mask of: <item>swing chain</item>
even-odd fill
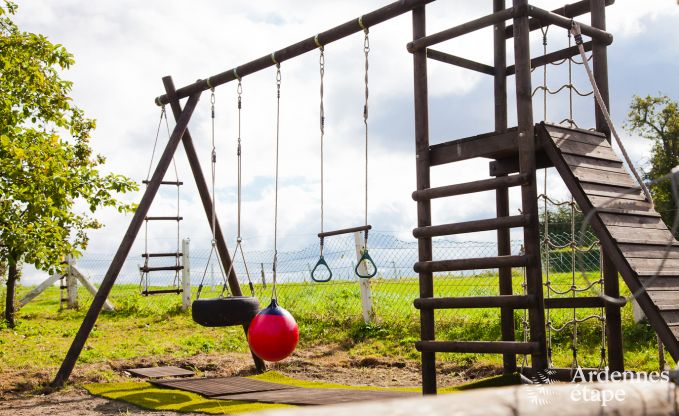
[[[321,201],[320,214],[320,232],[322,233],[324,229],[324,131],[325,123],[324,100],[324,82],[325,62],[324,47],[320,45],[319,49],[320,53],[319,60],[320,84],[320,139],[321,177],[320,189],[321,193],[320,197]],[[320,247],[321,257],[323,253],[323,239],[321,237]]]
[[[275,193],[274,216],[274,255],[272,267],[272,278],[273,283],[272,288],[272,301],[277,300],[277,295],[276,291],[277,287],[277,265],[278,257],[277,246],[278,212],[278,193],[279,171],[279,148],[280,126],[280,114],[281,76],[280,63],[276,62],[276,83],[277,91],[276,114],[276,130],[275,173]]]
[[[369,35],[369,30],[366,26],[364,29],[364,44],[365,66],[364,84],[365,86],[365,100],[363,113],[363,117],[365,129],[365,192],[364,225],[368,226],[368,109],[369,87],[369,80],[368,76],[369,72],[369,54],[370,50]]]

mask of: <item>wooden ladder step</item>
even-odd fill
[[[150,267],[140,266],[140,271],[144,272],[165,271],[178,271],[183,269],[183,266],[168,266]]]
[[[419,298],[414,300],[414,306],[418,309],[444,309],[467,308],[483,308],[506,307],[517,309],[523,309],[531,307],[535,304],[535,297],[523,295],[501,295],[497,296],[460,297]]]
[[[606,302],[600,297],[564,297],[562,298],[545,298],[544,301],[545,308],[550,309],[561,309],[584,308],[597,308],[606,306]]]
[[[182,257],[184,253],[178,252],[168,252],[166,253],[145,253],[141,254],[141,257],[146,258],[167,257]]]
[[[179,186],[183,185],[183,182],[181,181],[161,181],[161,185],[170,185]],[[148,184],[151,182],[147,180],[143,180],[142,183],[144,184]]]
[[[145,219],[147,221],[179,221],[183,220],[183,217],[179,216],[146,216]]]
[[[423,201],[432,199],[473,193],[511,187],[527,184],[530,176],[523,174],[512,175],[457,184],[414,191],[411,197],[416,201]]]
[[[419,341],[414,344],[419,352],[439,352],[462,353],[477,353],[518,354],[531,354],[539,351],[539,344],[535,342],[503,341]]]
[[[180,288],[176,289],[168,289],[148,290],[144,290],[140,293],[145,296],[151,295],[164,294],[168,294],[172,293],[175,294],[179,294],[183,292],[184,291]]]
[[[423,261],[415,263],[414,270],[419,273],[426,272],[440,272],[466,270],[489,269],[504,267],[526,267],[530,262],[530,257],[526,255],[508,255],[506,256],[498,256],[474,258],[433,261]]]
[[[525,226],[529,223],[528,216],[524,215],[509,216],[464,222],[447,224],[432,226],[418,227],[413,230],[413,236],[416,238],[422,238],[451,235],[455,234],[479,232],[483,231],[521,227]]]

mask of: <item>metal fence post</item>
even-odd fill
[[[367,324],[374,322],[375,316],[372,300],[370,281],[372,279],[358,278],[359,281],[361,297],[362,313],[364,321]],[[365,262],[360,262],[365,245],[363,234],[360,232],[355,232],[354,234],[356,257],[359,264],[358,266],[362,275],[367,275],[368,271]]]
[[[185,311],[189,309],[191,305],[191,300],[192,296],[191,291],[190,264],[190,254],[189,250],[190,246],[190,239],[186,238],[182,240],[182,267],[183,265],[182,274],[182,311]]]

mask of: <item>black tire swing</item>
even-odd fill
[[[364,80],[365,100],[363,110],[363,117],[365,136],[365,187],[364,210],[364,225],[362,226],[324,232],[324,135],[325,131],[324,98],[324,82],[325,62],[324,47],[316,35],[315,40],[320,52],[319,62],[320,74],[320,194],[321,201],[320,206],[320,231],[318,235],[320,242],[320,257],[311,272],[311,279],[315,282],[327,282],[331,280],[333,273],[324,257],[324,241],[326,237],[362,231],[364,232],[364,248],[361,256],[354,269],[355,274],[360,278],[373,278],[377,272],[377,267],[368,251],[368,234],[372,226],[368,224],[368,108],[369,86],[368,82],[369,56],[370,47],[369,42],[369,29],[363,26],[362,19],[358,20],[364,31],[364,45],[365,65]],[[328,276],[322,277],[318,274],[325,270]],[[361,265],[364,265],[366,272],[361,272]]]
[[[221,327],[241,325],[248,325],[259,311],[260,303],[254,295],[254,287],[250,277],[242,248],[241,225],[241,106],[242,85],[240,78],[238,78],[238,143],[237,147],[238,169],[237,177],[238,181],[237,232],[236,247],[227,272],[225,274],[216,245],[216,218],[215,195],[216,160],[215,133],[215,100],[214,87],[211,91],[212,149],[211,154],[212,214],[211,223],[212,235],[211,248],[197,293],[197,297],[192,304],[192,319],[200,325],[208,327]],[[252,296],[233,296],[228,289],[228,277],[234,270],[233,262],[239,250],[244,264]],[[201,298],[204,280],[207,274],[208,268],[214,254],[224,283],[220,295],[215,298]],[[226,291],[227,296],[223,297]]]

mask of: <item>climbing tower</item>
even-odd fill
[[[530,5],[527,0],[514,0],[510,6],[503,0],[494,0],[491,14],[433,34],[425,33],[425,7],[413,10],[413,40],[407,47],[413,55],[414,71],[417,189],[412,196],[417,202],[418,224],[413,233],[419,244],[419,260],[414,267],[419,274],[420,296],[415,302],[421,317],[421,340],[415,344],[422,355],[423,391],[430,394],[436,393],[435,354],[439,352],[502,354],[506,374],[517,371],[517,355],[529,356],[533,377],[550,368],[546,336],[546,311],[555,308],[601,308],[605,311],[607,363],[610,370],[623,370],[620,307],[625,304],[619,293],[618,277],[620,273],[673,358],[679,358],[679,281],[679,267],[674,267],[677,248],[671,233],[662,223],[641,183],[632,178],[611,146],[611,132],[601,105],[594,105],[596,124],[594,131],[534,122],[531,70],[591,51],[592,80],[600,92],[601,104],[608,108],[607,48],[614,38],[606,32],[605,9],[613,0],[584,0],[549,12]],[[545,285],[542,274],[536,169],[555,167],[599,239],[603,253],[602,279],[604,295],[544,299]],[[434,59],[494,77],[494,131],[484,134],[430,146],[428,133],[427,59]],[[500,308],[502,340],[465,341],[436,339],[434,310],[458,308]],[[496,197],[496,217],[449,224],[431,224],[431,203],[432,199],[471,194],[494,189]],[[464,297],[435,297],[436,272],[493,269],[499,270],[498,296]],[[449,260],[433,258],[431,238],[489,230],[497,231],[497,256]],[[492,66],[431,49],[433,45],[491,26],[494,30],[494,61]],[[489,176],[472,182],[430,187],[431,167],[480,157],[490,159]],[[530,32],[550,26],[567,33],[577,27],[576,45],[536,57],[530,57]],[[526,310],[529,333],[526,340],[515,340],[514,314],[516,310]],[[517,126],[509,128],[507,86],[513,76],[515,82]],[[521,206],[519,215],[510,215],[508,192],[509,187],[520,187]],[[520,253],[510,252],[510,232],[512,228],[523,229],[524,250]],[[525,269],[525,293],[513,293],[512,268]],[[508,39],[513,39],[514,63],[508,66],[506,45]],[[577,17],[589,13],[591,17],[589,24],[573,21]],[[562,374],[568,369],[554,369],[549,373]]]

